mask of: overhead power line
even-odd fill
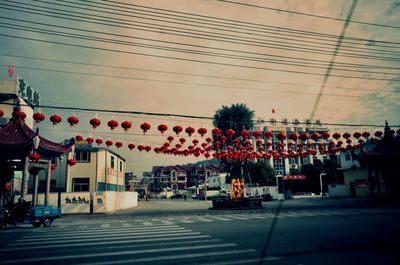
[[[219,0],[217,1],[233,4],[251,7],[280,12],[287,13],[304,16],[313,17],[323,19],[333,20],[340,21],[347,21],[344,19],[338,18],[319,15],[294,11],[287,10],[269,7],[267,6],[262,6],[251,4],[241,2],[226,0]],[[400,27],[398,26],[381,24],[368,22],[353,20],[349,22],[353,23],[371,26],[379,27],[394,28],[399,29]]]
[[[226,25],[218,34],[207,31],[172,27],[169,25],[165,25],[135,21],[132,20],[120,19],[113,17],[102,16],[93,14],[55,8],[45,11],[31,7],[27,8],[13,5],[6,4],[1,7],[9,10],[6,6],[13,6],[21,9],[11,9],[16,11],[49,16],[60,17],[52,15],[53,14],[62,15],[64,19],[74,20],[78,17],[78,21],[89,22],[94,22],[110,26],[117,26],[114,24],[118,22],[118,26],[128,28],[139,30],[159,33],[161,29],[163,33],[181,36],[208,39],[219,41],[224,41],[223,36],[229,37],[237,43],[240,44],[250,43],[249,41],[254,42],[261,46],[270,47],[286,47],[286,49],[299,50],[299,46],[310,48],[314,47],[314,51],[323,53],[322,46],[308,45],[309,39],[303,35],[299,35],[299,39],[290,41],[283,41],[287,36],[275,31],[273,32],[280,37],[274,37],[280,41],[270,40],[266,41],[262,39],[251,37],[255,36],[254,29],[249,29],[245,32],[247,35],[238,39],[239,36],[230,34],[224,34],[224,32],[231,31],[232,25]],[[362,51],[370,51],[379,54],[396,54],[399,52],[391,51],[379,50],[367,48],[364,40]],[[345,47],[350,47],[342,50],[356,51],[360,48],[351,48],[351,46],[342,45]],[[147,19],[153,22],[157,20],[152,13]],[[197,23],[192,25],[201,29],[205,28],[203,24]],[[342,53],[345,55],[354,57],[354,54],[350,53]],[[126,11],[124,9],[124,13],[117,14],[121,16],[126,15]],[[69,13],[67,14],[56,12],[54,10]],[[42,6],[32,5],[41,8],[46,8]],[[44,13],[33,12],[34,10],[39,11]],[[258,35],[265,37],[265,33]],[[76,7],[81,11],[81,6]],[[79,14],[74,16],[70,13]],[[90,9],[85,8],[85,10],[90,11]],[[330,50],[325,50],[325,52],[330,52]],[[144,27],[145,23],[149,26]],[[43,3],[47,1],[39,1]],[[58,7],[60,4],[56,3]],[[290,44],[296,44],[291,46]],[[48,2],[50,4],[53,2]],[[99,12],[101,11],[93,10]]]
[[[221,76],[190,73],[186,73],[173,71],[165,71],[152,69],[148,69],[135,67],[127,67],[111,65],[88,63],[75,61],[56,59],[42,58],[27,56],[0,53],[0,56],[3,56],[13,58],[19,58],[24,59],[41,61],[58,63],[63,64],[71,64],[87,66],[94,67],[100,67],[104,68],[125,70],[142,71],[146,72],[167,74],[187,76],[192,76],[210,78],[226,80],[231,80],[240,81],[261,83],[268,84],[280,84],[293,86],[308,87],[317,87],[314,85],[305,83],[303,84],[288,82],[283,82],[267,80],[260,80],[244,78],[230,77]],[[354,87],[332,86],[325,86],[328,88],[343,90],[356,90],[373,92],[386,93],[400,93],[400,91],[395,91],[360,88]],[[49,71],[49,69],[45,69],[35,68],[30,70]],[[157,80],[149,79],[152,81],[163,82],[168,80]],[[260,89],[257,91],[265,91]],[[189,83],[193,85],[195,83]]]
[[[320,73],[310,72],[291,70],[280,69],[267,67],[262,67],[245,65],[229,63],[224,63],[213,61],[199,60],[187,58],[170,56],[158,55],[146,53],[133,52],[115,49],[97,47],[85,45],[69,43],[58,41],[42,40],[44,39],[31,38],[14,35],[0,33],[0,36],[4,36],[14,38],[49,43],[63,45],[73,47],[85,48],[105,51],[147,56],[159,58],[170,59],[198,63],[204,63],[222,66],[228,66],[233,67],[253,69],[260,70],[265,70],[279,72],[284,72],[298,74],[302,74],[318,76],[323,76],[324,74]],[[366,80],[396,81],[400,81],[400,79],[384,78],[380,78],[355,76],[332,74],[331,77],[346,78]],[[75,34],[73,38],[96,41],[101,41],[98,39],[89,37]],[[132,44],[123,43],[112,40],[100,40],[103,42],[116,44],[116,43],[125,45],[129,46]],[[55,33],[51,33],[54,35],[63,36],[67,36],[67,34]]]
[[[21,69],[50,72],[70,74],[101,77],[120,79],[124,79],[144,81],[165,83],[185,85],[195,86],[210,87],[215,87],[232,89],[239,90],[254,91],[268,93],[300,94],[301,95],[318,95],[318,93],[314,92],[297,91],[281,89],[273,89],[269,88],[265,89],[261,89],[246,87],[238,87],[225,85],[198,83],[186,82],[180,81],[164,80],[145,78],[135,77],[129,76],[111,75],[78,71],[56,70],[57,69],[41,68],[17,65],[13,65],[13,67]],[[324,94],[329,97],[350,98],[363,98],[367,99],[376,98],[376,95],[366,96],[359,95],[337,94]],[[400,97],[391,97],[392,100],[399,99],[400,101]],[[5,67],[8,65],[0,64],[0,65]],[[372,93],[373,91],[368,90]]]
[[[125,110],[99,109],[76,107],[59,106],[45,105],[40,105],[39,108],[52,109],[62,110],[77,111],[87,112],[102,113],[110,113],[130,115],[143,115],[147,116],[168,117],[173,117],[193,119],[204,120],[208,120],[212,121],[214,117],[201,116],[180,114],[162,113],[148,112]],[[381,128],[385,126],[382,124],[359,124],[339,123],[323,122],[322,126],[352,127],[377,127]],[[285,124],[287,121],[280,121],[276,120],[275,122],[278,124]],[[306,122],[299,122],[298,125],[310,125]],[[1,104],[8,105],[15,105],[12,103],[5,102]],[[400,127],[400,125],[393,125],[390,127]],[[255,123],[260,122],[259,120],[254,120]],[[270,123],[270,121],[264,121],[264,123]],[[294,126],[289,124],[286,126]]]

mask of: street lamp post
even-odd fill
[[[326,173],[322,172],[320,174],[320,190],[322,198],[326,197],[325,196],[323,190],[323,180],[322,182],[323,176],[326,176]]]
[[[204,175],[205,179],[204,186],[204,192],[205,202],[207,202],[207,177],[206,168],[205,164],[203,165],[204,171]]]

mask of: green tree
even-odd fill
[[[245,104],[241,103],[242,104],[233,104],[229,107],[227,106],[223,106],[217,110],[214,116],[213,123],[214,126],[220,129],[224,132],[228,129],[233,129],[237,133],[245,129],[248,130],[253,128],[254,111],[251,111]]]
[[[255,162],[248,162],[247,164],[246,162],[247,176],[247,180],[245,177],[245,181],[253,183],[256,183],[262,186],[265,186],[274,185],[276,182],[274,169],[269,165],[265,163]]]
[[[320,175],[323,171],[326,175],[326,176],[323,180],[324,187],[325,191],[327,188],[327,184],[336,183],[337,176],[336,172],[339,167],[337,163],[333,161],[327,159],[322,162],[321,160],[314,160],[314,164],[307,164],[303,165],[300,172],[306,176],[307,189],[312,192],[316,193],[320,191]]]

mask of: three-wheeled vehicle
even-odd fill
[[[59,207],[48,205],[47,206],[39,205],[31,207],[30,202],[21,201],[16,204],[11,210],[11,211],[4,208],[0,209],[0,228],[6,227],[8,225],[28,224],[32,224],[33,227],[40,227],[40,225],[47,227],[51,226],[52,222],[57,218],[61,217],[61,210]]]

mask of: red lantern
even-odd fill
[[[109,126],[111,130],[114,130],[117,126],[118,128],[118,123],[117,121],[112,119],[113,120],[108,121],[107,125]]]
[[[136,147],[135,144],[131,143],[129,145],[128,143],[128,147],[131,151],[132,150]]]
[[[100,138],[97,138],[95,141],[97,145],[101,145],[103,142],[104,141]]]
[[[29,157],[30,161],[35,162],[36,162],[41,158],[40,154],[39,154],[35,152],[29,155]]]
[[[23,120],[27,117],[26,116],[25,112],[17,110],[13,112],[12,116],[17,120]]]
[[[374,135],[377,137],[381,137],[383,135],[382,131],[378,131],[380,130],[376,131]]]
[[[184,138],[180,138],[179,140],[181,143],[182,144],[186,142],[186,139]]]
[[[227,131],[226,129],[225,135],[226,133],[226,137],[231,138],[236,134],[234,130],[230,129],[228,129]]]
[[[145,122],[143,123],[142,123],[140,127],[143,131],[144,135],[151,127],[151,125]]]
[[[90,121],[91,126],[92,124],[93,129],[94,129],[99,126],[101,125],[101,121],[97,118],[92,118]]]
[[[37,124],[38,123],[39,123],[45,119],[45,115],[39,112],[37,112],[33,114],[33,118]]]
[[[0,109],[0,118],[4,116],[4,114],[3,110]]]
[[[90,144],[94,142],[94,138],[90,136],[86,138],[87,143]]]
[[[217,137],[222,134],[222,131],[220,129],[216,128],[215,127],[212,131],[212,134]]]
[[[160,124],[157,128],[161,133],[162,134],[166,131],[167,131],[168,128],[167,125],[164,124]]]
[[[69,166],[73,166],[76,165],[77,161],[73,159],[68,159],[67,163],[68,163]]]
[[[79,118],[75,116],[72,116],[68,117],[67,121],[70,125],[72,127],[79,123]]]
[[[221,136],[220,139],[222,143],[225,143],[227,139],[227,137],[225,136]]]
[[[262,136],[262,132],[257,130],[253,132],[253,136],[257,139],[261,137]]]
[[[351,134],[346,132],[342,135],[343,137],[343,138],[347,139],[351,137]]]
[[[281,141],[283,141],[287,138],[286,137],[285,133],[281,132],[279,132],[276,136],[277,139]]]
[[[353,135],[354,138],[358,139],[363,135],[359,132],[354,132]]]
[[[50,120],[53,124],[53,126],[54,126],[61,122],[62,120],[61,116],[60,116],[56,114],[54,116],[53,114],[50,118]]]
[[[123,146],[123,143],[121,141],[117,141],[115,144],[116,147],[119,148]]]
[[[309,135],[307,133],[303,132],[301,134],[300,132],[299,139],[302,140],[304,142],[308,140],[309,139]]]
[[[189,126],[189,127],[186,128],[185,131],[190,137],[195,131],[195,129]]]
[[[144,150],[145,148],[145,152],[146,150],[147,152],[151,151],[152,147],[151,149],[151,146],[145,146]]]
[[[320,138],[320,134],[316,132],[314,132],[311,136],[310,138],[315,141],[318,141]]]
[[[245,130],[241,131],[241,136],[245,139],[247,139],[249,137],[250,133],[248,130]]]
[[[137,147],[139,151],[143,151],[145,148],[145,146],[141,145],[140,145]]]
[[[368,138],[370,135],[370,133],[366,131],[362,133],[362,135],[364,138]]]
[[[113,141],[112,140],[108,140],[105,142],[108,147],[112,146],[113,145]]]
[[[332,136],[334,139],[338,140],[341,136],[339,133],[335,132]]]
[[[328,140],[330,138],[330,134],[327,132],[323,132],[322,134],[322,138],[326,140]]]
[[[178,126],[174,126],[173,129],[174,133],[175,132],[178,137],[179,133],[181,133],[183,129],[182,127],[177,125]]]
[[[132,122],[126,121],[125,121],[121,123],[121,126],[124,130],[126,133],[132,126]]]
[[[56,169],[56,164],[51,164],[51,171],[57,170]]]
[[[201,136],[202,137],[207,133],[207,129],[205,128],[200,128],[199,127],[198,132]]]
[[[296,132],[292,132],[289,136],[289,140],[290,139],[294,141],[297,141],[298,137],[298,134]]]
[[[209,137],[208,137],[204,140],[208,143],[212,142],[212,139]]]
[[[196,139],[195,138],[192,142],[195,146],[200,142]]]
[[[264,137],[268,139],[270,139],[273,135],[274,134],[270,131],[265,131],[264,133]]]
[[[79,134],[75,136],[75,140],[78,142],[82,141],[83,140],[83,136]]]
[[[171,143],[174,139],[174,137],[170,136],[168,136],[167,140]]]

